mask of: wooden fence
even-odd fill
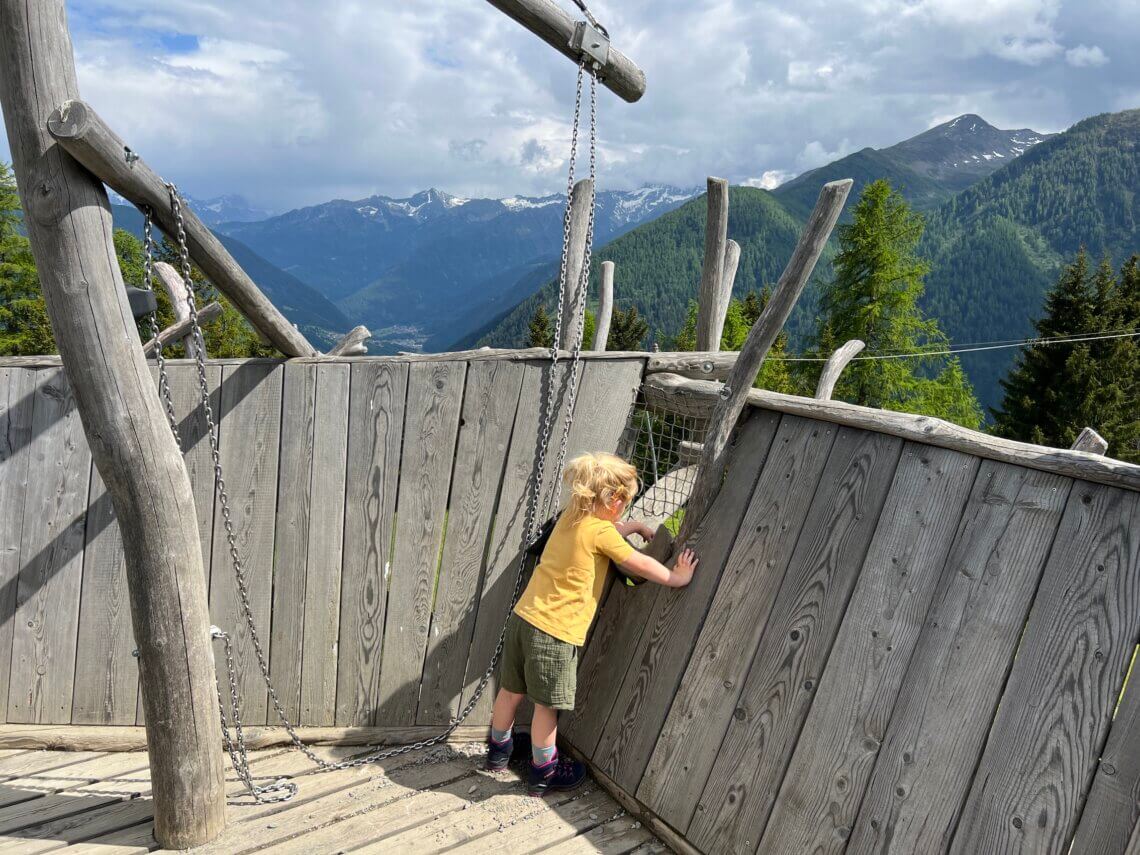
[[[248,577],[249,598],[281,702],[290,716],[304,725],[410,727],[445,723],[470,696],[493,652],[507,610],[522,538],[525,492],[536,458],[542,379],[550,364],[531,353],[443,358],[213,361],[207,367],[213,408],[220,416],[220,455],[239,557]],[[0,361],[0,718],[10,723],[141,724],[136,662],[118,526],[92,459],[62,369],[48,360]],[[174,405],[194,489],[209,587],[212,620],[234,637],[246,723],[277,724],[241,613],[222,513],[214,500],[214,473],[192,362],[169,365]],[[601,355],[583,360],[569,450],[614,449],[641,379],[645,358]],[[485,695],[472,721],[486,722],[491,698]],[[556,449],[563,415],[557,414],[553,442]],[[561,387],[567,378],[563,362],[555,374]]]
[[[714,853],[1065,853],[1075,836],[1074,854],[1114,855],[1140,843],[1140,690],[1134,678],[1114,720],[1114,710],[1140,634],[1140,493],[925,444],[880,432],[752,406],[735,437],[727,480],[694,543],[702,561],[692,584],[683,590],[614,587],[579,669],[579,705],[563,731],[608,785],[636,798],[651,824],[679,848]]]

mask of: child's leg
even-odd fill
[[[509,691],[504,688],[500,688],[493,705],[492,724],[492,729],[501,732],[509,731],[513,726],[517,709],[526,695]]]
[[[532,751],[534,761],[537,765],[548,761],[554,756],[557,733],[557,710],[550,707],[535,703],[531,729]]]

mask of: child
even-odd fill
[[[649,540],[654,532],[641,522],[617,522],[638,490],[636,468],[615,455],[589,452],[570,461],[563,478],[570,489],[570,499],[553,530],[532,577],[508,620],[501,672],[501,687],[494,704],[491,735],[486,765],[489,770],[505,768],[513,749],[512,730],[517,707],[527,695],[535,702],[531,733],[530,795],[538,797],[553,789],[570,789],[581,783],[586,773],[581,763],[558,759],[556,747],[557,710],[573,710],[578,646],[583,645],[603,589],[608,563],[612,560],[627,572],[673,588],[688,585],[698,561],[690,549],[683,550],[672,571],[654,559],[635,550],[622,536],[636,533]]]

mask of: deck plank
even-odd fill
[[[957,853],[1008,851],[1052,853],[1065,851],[1087,793],[1140,628],[1140,532],[1135,524],[1140,515],[1140,494],[1081,482],[1074,485],[1039,589],[982,758],[975,775],[950,851]]]
[[[400,469],[395,540],[381,663],[378,720],[391,725],[415,725],[420,686],[445,523],[448,494],[455,456],[456,440],[467,367],[465,362],[419,363],[410,368],[404,443]]]
[[[552,846],[560,847],[601,824],[620,811],[606,792],[590,782],[583,785],[583,791],[574,793],[562,803],[539,802],[540,810],[535,808],[528,814],[499,819],[498,824],[492,831],[446,851],[459,855],[474,855],[491,851],[507,855],[526,855],[544,850]],[[509,802],[509,811],[516,814],[519,808],[520,796],[501,797]],[[485,810],[486,802],[474,806]]]
[[[450,506],[438,588],[427,647],[417,721],[421,724],[446,724],[458,711],[471,640],[475,627],[479,591],[484,574],[487,547],[502,480],[522,383],[523,367],[515,363],[474,362],[469,366],[452,480]]]
[[[16,723],[70,723],[77,644],[85,526],[91,467],[91,458],[71,389],[61,368],[37,371],[32,418],[33,444],[24,503],[8,701],[8,721]]]
[[[379,700],[380,655],[383,640],[387,590],[404,419],[408,365],[359,362],[351,366],[345,512],[345,546],[341,584],[340,631],[337,674],[336,719],[337,726],[367,726],[375,724]]]

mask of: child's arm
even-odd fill
[[[630,520],[627,521],[615,523],[615,527],[623,537],[627,537],[632,534],[639,534],[647,543],[653,539],[655,531],[643,522]]]
[[[636,551],[620,565],[624,570],[667,587],[683,587],[689,584],[699,560],[691,549],[685,549],[676,560],[674,568],[671,570],[649,555]]]

